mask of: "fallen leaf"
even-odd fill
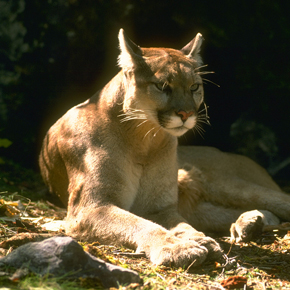
[[[221,285],[226,289],[231,289],[244,288],[244,285],[247,284],[247,277],[239,276],[233,276],[221,281]]]
[[[15,206],[15,205],[18,206],[18,203],[16,202],[6,202],[5,200],[1,199],[0,200],[0,215],[4,215],[3,214],[8,217],[13,217],[18,216],[20,212]]]

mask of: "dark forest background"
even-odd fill
[[[25,166],[36,168],[38,154],[44,134],[52,124],[72,106],[85,100],[98,90],[118,72],[116,61],[119,52],[117,36],[118,30],[122,27],[133,41],[143,47],[158,46],[181,48],[200,31],[205,39],[202,48],[202,56],[209,69],[216,73],[206,76],[209,79],[221,86],[205,84],[205,96],[212,125],[204,127],[206,131],[203,138],[192,133],[180,139],[180,143],[215,146],[223,150],[238,152],[250,156],[276,175],[290,176],[290,132],[290,67],[289,63],[290,33],[290,1],[278,0],[233,1],[229,0],[212,1],[132,0],[0,0],[0,152],[1,162],[12,160]]]

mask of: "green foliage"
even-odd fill
[[[26,277],[18,281],[18,279],[15,279],[15,281],[10,281],[6,276],[5,278],[1,277],[0,280],[0,286],[5,286],[10,288],[0,288],[3,289],[17,289],[21,290],[32,289],[55,290],[84,290],[89,288],[87,287],[82,287],[78,281],[68,281],[65,279],[58,278],[48,277],[48,275],[42,277],[38,275],[31,274]],[[97,287],[93,289],[102,289],[101,287]]]
[[[1,139],[0,137],[0,147],[8,148],[12,143],[10,140],[6,139]]]

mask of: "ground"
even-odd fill
[[[120,286],[120,289],[290,289],[290,232],[284,231],[274,231],[265,233],[253,242],[247,243],[231,244],[228,237],[216,237],[227,255],[222,263],[214,261],[206,263],[199,267],[177,268],[160,266],[156,267],[141,255],[136,255],[129,249],[111,246],[106,246],[95,243],[91,244],[81,243],[84,249],[94,255],[108,262],[137,271],[143,279],[143,284],[133,284],[125,286]],[[41,239],[56,234],[65,234],[62,230],[54,231],[53,225],[66,216],[65,209],[58,206],[56,201],[47,193],[39,175],[14,164],[7,162],[0,165],[0,255],[6,255],[14,249],[24,243]],[[81,279],[70,281],[60,278],[42,277],[32,274],[20,279],[14,269],[0,269],[0,289],[38,289],[103,289],[98,281],[87,279]],[[290,193],[290,182],[279,181],[284,190]]]

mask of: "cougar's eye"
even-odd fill
[[[198,90],[199,88],[199,84],[193,84],[190,88],[191,92],[194,92]]]
[[[169,88],[168,84],[165,82],[166,83],[159,82],[161,83],[155,83],[156,88],[160,91],[167,91]]]

